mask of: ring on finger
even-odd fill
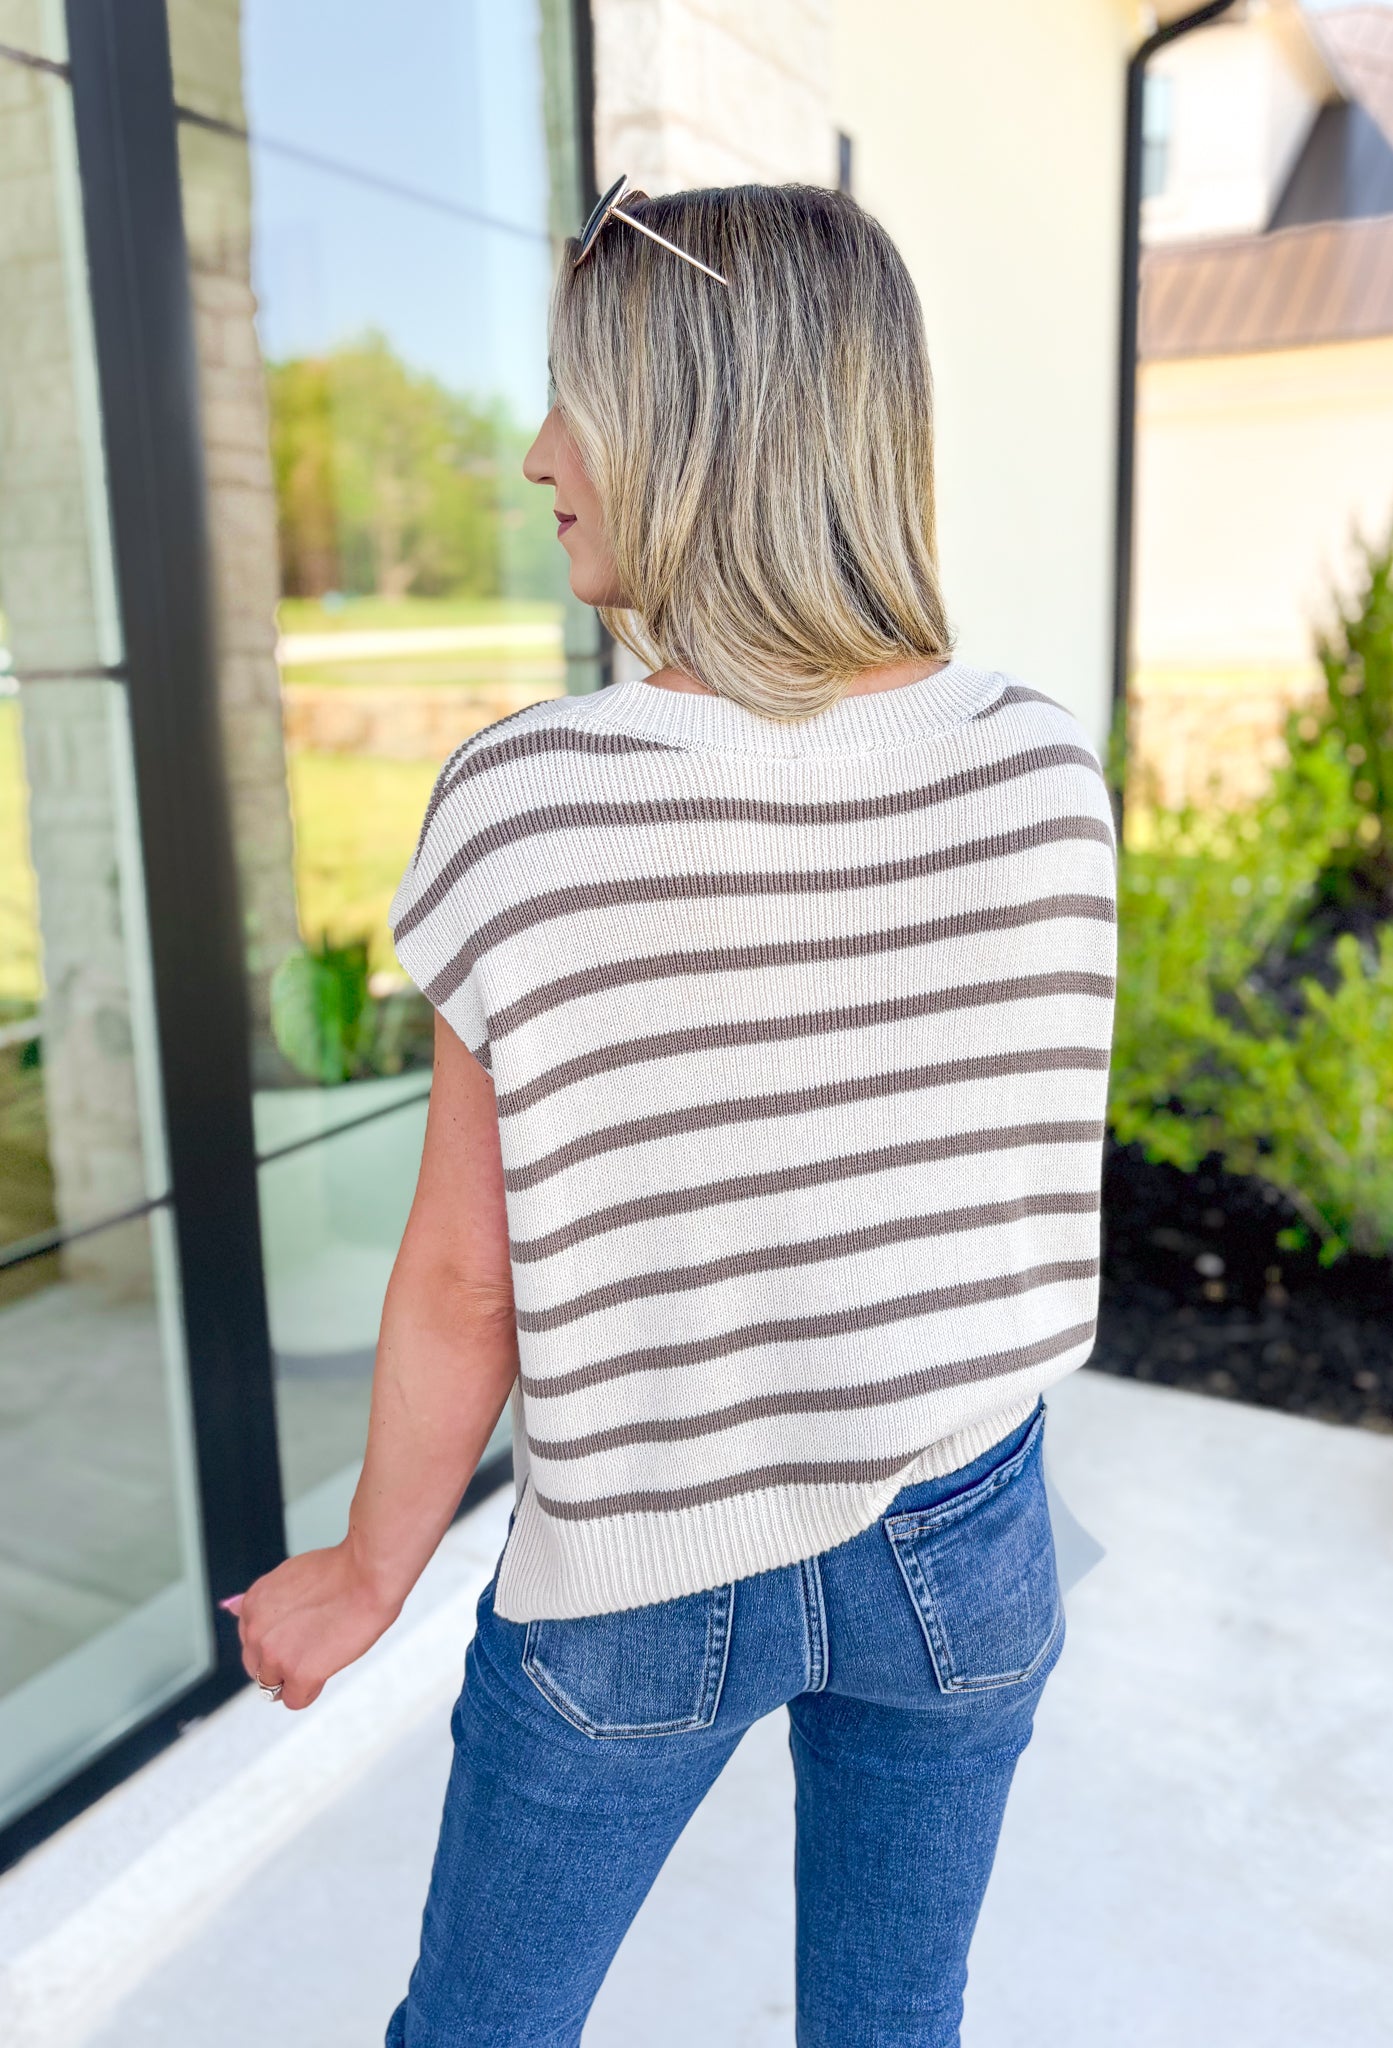
[[[258,1672],[256,1676],[256,1682],[262,1696],[271,1701],[279,1699],[283,1691],[283,1680],[272,1684],[265,1683]]]

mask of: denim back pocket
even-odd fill
[[[558,1713],[584,1734],[594,1737],[654,1736],[704,1728],[714,1721],[724,1680],[730,1637],[734,1584],[641,1607],[577,1619],[533,1620],[527,1623],[521,1663],[527,1676]]]
[[[1035,1678],[1062,1642],[1064,1620],[1041,1456],[1044,1416],[1041,1412],[1019,1451],[964,1492],[934,1505],[887,1516],[883,1524],[919,1620],[941,1691],[957,1693],[1009,1685]]]

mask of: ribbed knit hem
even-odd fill
[[[1028,1390],[937,1441],[886,1477],[869,1485],[792,1485],[725,1499],[704,1508],[564,1524],[564,1545],[557,1545],[557,1527],[537,1504],[533,1487],[524,1483],[497,1577],[493,1606],[501,1618],[513,1621],[571,1618],[657,1603],[791,1564],[852,1539],[873,1523],[904,1486],[959,1470],[1006,1437],[1031,1413],[1042,1390],[1040,1374],[1017,1377],[1029,1381]]]

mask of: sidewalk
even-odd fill
[[[1108,1555],[1069,1597],[1070,1640],[1022,1765],[974,1955],[964,2042],[971,2048],[1381,2048],[1393,2043],[1393,1774],[1387,1769],[1393,1694],[1393,1441],[1085,1373],[1050,1398],[1049,1458],[1055,1483]],[[376,2048],[410,1964],[449,1754],[446,1718],[473,1609],[507,1523],[505,1494],[452,1533],[394,1635],[303,1720],[242,1697],[0,1883],[0,2035],[11,2048],[229,2048],[266,2035],[307,2048]],[[783,1715],[755,1728],[675,1851],[608,1977],[586,2034],[586,2048],[792,2048],[791,1785]]]

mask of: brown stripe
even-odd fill
[[[1110,898],[1089,894],[1058,894],[1029,901],[981,908],[959,914],[861,933],[672,952],[606,963],[563,976],[515,1000],[489,1017],[490,1037],[496,1040],[568,1001],[621,987],[690,975],[719,974],[870,956],[992,931],[1015,930],[1037,923],[1078,917],[1113,924],[1117,914]]]
[[[639,1372],[670,1369],[708,1362],[771,1343],[814,1340],[881,1327],[904,1319],[1021,1296],[1038,1288],[1064,1282],[1097,1278],[1098,1258],[1050,1261],[1024,1270],[799,1317],[775,1318],[702,1337],[669,1344],[644,1347],[555,1375],[537,1377],[521,1371],[519,1378],[524,1393],[535,1398],[555,1398]]]
[[[634,1224],[749,1199],[781,1194],[908,1166],[1025,1147],[1102,1143],[1104,1122],[1073,1120],[992,1128],[911,1141],[755,1174],[745,1174],[689,1187],[652,1193],[590,1214],[536,1238],[510,1242],[510,1257],[515,1265],[548,1258],[599,1235]]]
[[[440,805],[466,771],[463,763],[482,746],[488,734],[536,710],[535,703],[522,707],[462,741],[447,758],[436,778],[427,806],[412,858],[413,867],[418,859],[430,825]],[[461,764],[457,775],[456,764]]]
[[[745,1493],[788,1485],[851,1484],[877,1481],[904,1470],[920,1456],[922,1447],[877,1459],[812,1462],[784,1462],[677,1489],[611,1495],[591,1501],[559,1501],[538,1492],[536,1498],[543,1510],[556,1520],[588,1520],[642,1512],[676,1512]],[[1094,1339],[1096,1326],[1091,1320],[1060,1334],[1065,1339],[1058,1354]],[[1027,1359],[1019,1369],[1014,1363],[1017,1353],[1002,1353],[1001,1375],[1029,1366]],[[951,1378],[940,1376],[937,1385],[953,1384]],[[991,1373],[984,1371],[969,1376],[987,1378]],[[966,1366],[978,1365],[979,1361],[965,1361]]]
[[[736,1124],[798,1114],[940,1086],[1019,1075],[1051,1072],[1108,1071],[1109,1055],[1107,1048],[1073,1046],[1056,1048],[1031,1048],[898,1069],[814,1086],[722,1100],[625,1121],[584,1134],[526,1164],[505,1170],[505,1188],[511,1192],[531,1188],[582,1160],[654,1140]]]
[[[516,1312],[517,1329],[531,1333],[545,1332],[632,1301],[691,1290],[750,1275],[813,1265],[882,1248],[1018,1222],[1029,1217],[1096,1214],[1100,1206],[1100,1193],[1097,1189],[1034,1194],[955,1209],[889,1219],[882,1223],[795,1242],[759,1246],[703,1263],[647,1272],[609,1283],[546,1309]]]
[[[606,801],[579,799],[543,806],[496,821],[470,837],[442,866],[396,926],[396,936],[403,937],[423,921],[444,899],[473,864],[500,849],[539,834],[578,829],[603,831],[622,826],[642,827],[705,822],[752,822],[791,828],[865,823],[906,815],[1051,768],[1076,765],[1098,775],[1098,763],[1088,748],[1053,742],[960,772],[931,784],[880,796],[804,802],[737,796],[678,796]]]
[[[975,715],[975,721],[989,719],[1001,711],[1014,705],[1030,702],[1043,704],[1055,710],[1063,710],[1063,706],[1045,694],[1021,685],[1011,685],[991,704]]]
[[[862,1411],[907,1400],[944,1387],[1001,1376],[1049,1362],[1093,1337],[1096,1326],[1092,1319],[1016,1349],[915,1369],[883,1381],[824,1389],[803,1389],[758,1396],[694,1416],[645,1420],[601,1430],[584,1437],[546,1441],[527,1435],[528,1450],[538,1458],[564,1462],[642,1443],[692,1442],[745,1424],[778,1416]],[[707,1498],[718,1498],[731,1481],[721,1480],[695,1490]],[[824,1473],[845,1472],[846,1467],[820,1467]],[[696,1505],[696,1501],[682,1500],[679,1505]],[[745,1481],[757,1475],[735,1475]]]
[[[1080,841],[1098,843],[1113,850],[1112,827],[1098,817],[1066,816],[895,860],[855,867],[622,877],[562,887],[512,905],[481,925],[452,960],[424,989],[431,1002],[440,1007],[460,987],[477,961],[496,945],[544,922],[590,909],[613,909],[627,904],[751,897],[793,896],[861,890],[957,870],[1052,844]],[[399,939],[409,928],[405,917],[393,934]]]
[[[894,996],[875,1001],[776,1017],[722,1021],[637,1037],[574,1056],[497,1098],[499,1117],[522,1113],[564,1088],[630,1066],[678,1055],[688,1057],[712,1051],[776,1043],[960,1011],[1075,994],[1111,1002],[1116,988],[1112,976],[1084,970],[1053,971]]]
[[[594,732],[571,726],[543,725],[540,729],[517,734],[495,744],[489,743],[500,728],[539,708],[534,703],[498,720],[469,739],[444,764],[430,797],[413,860],[418,858],[427,830],[441,804],[465,781],[513,760],[560,752],[581,755],[611,756],[632,753],[671,753],[684,751],[670,743],[619,732]]]

